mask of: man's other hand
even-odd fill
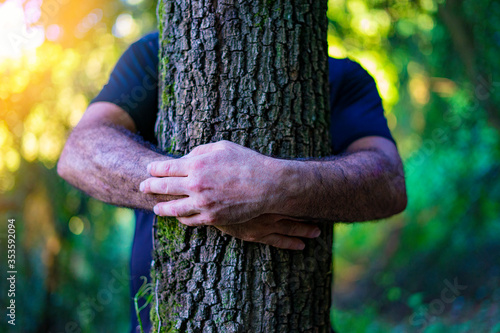
[[[305,246],[304,242],[299,238],[317,238],[320,234],[320,230],[316,225],[304,223],[296,220],[292,220],[288,217],[275,214],[264,214],[245,223],[221,226],[215,226],[221,231],[232,236],[245,241],[262,243],[283,249],[294,250],[303,250]]]
[[[267,157],[252,150],[228,141],[222,141],[215,143],[198,146],[187,155],[182,158],[151,163],[147,168],[152,177],[140,183],[140,190],[147,193],[187,196],[181,199],[159,203],[154,208],[154,212],[160,216],[170,216],[177,217],[181,223],[192,226],[209,225],[228,225],[247,222],[270,211],[271,203],[276,201],[276,196],[280,196],[280,164],[284,161]]]

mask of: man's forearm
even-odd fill
[[[151,210],[156,203],[170,200],[178,197],[154,194],[145,194],[139,191],[139,183],[149,176],[146,169],[147,165],[152,162],[169,159],[170,158],[155,152],[146,147],[132,138],[132,134],[128,135],[126,132],[110,125],[101,124],[93,127],[76,128],[69,137],[58,164],[58,174],[71,184],[97,199],[116,205]]]
[[[379,150],[375,149],[358,151],[332,160],[312,161],[287,161],[281,171],[281,176],[283,186],[282,197],[277,196],[272,211],[277,213],[299,217],[337,222],[341,221],[345,222],[364,221],[388,217],[402,211],[406,206],[406,191],[402,165],[398,159],[397,163]]]

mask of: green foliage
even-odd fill
[[[364,333],[368,332],[373,333],[404,333],[409,332],[432,333],[459,333],[478,332],[500,332],[500,323],[496,322],[495,316],[498,316],[498,312],[492,314],[488,314],[488,308],[483,308],[476,314],[473,317],[461,318],[451,321],[447,318],[434,317],[427,323],[423,327],[417,328],[411,325],[410,321],[401,321],[395,324],[385,321],[376,308],[370,307],[364,307],[359,311],[347,311],[340,309],[335,309],[331,316],[334,328],[340,332]]]
[[[498,20],[493,19],[500,9],[499,4],[490,0],[472,1],[377,1],[331,0],[329,12],[331,21],[330,52],[338,56],[349,56],[359,60],[376,79],[386,106],[386,115],[404,160],[409,201],[408,208],[403,215],[375,224],[336,227],[336,307],[340,313],[338,317],[339,331],[363,331],[366,317],[390,331],[448,332],[493,330],[498,317],[493,310],[478,312],[477,307],[489,308],[488,302],[494,302],[500,289],[498,247],[497,236],[500,211],[500,184],[497,180],[500,169],[500,136],[498,131],[500,70],[495,54],[500,51]],[[424,326],[413,325],[410,318],[423,308],[429,311],[440,299],[446,280],[451,281],[455,278],[468,288],[437,315],[429,317]],[[386,78],[392,86],[401,87],[396,95],[383,94]],[[388,65],[397,75],[379,74]],[[367,312],[363,304],[372,304],[373,309]],[[470,318],[459,324],[458,319]],[[370,311],[376,314],[370,319]]]
[[[84,2],[43,1],[41,14],[46,23],[45,28],[56,24],[62,33],[57,41],[46,41],[34,51],[18,59],[0,59],[2,78],[0,85],[0,217],[2,221],[14,217],[17,222],[17,259],[16,328],[10,331],[5,320],[0,321],[0,332],[125,332],[129,330],[130,283],[129,260],[134,227],[134,219],[132,210],[110,206],[90,198],[60,179],[55,168],[59,153],[70,130],[77,123],[88,103],[106,82],[118,58],[135,39],[155,28],[154,1],[144,0],[134,5],[133,1],[89,0]],[[121,14],[133,19],[129,35],[122,37],[113,36],[113,28]],[[0,253],[5,254],[6,223],[0,223]],[[0,297],[0,307],[6,308],[7,297]],[[5,259],[0,261],[0,271],[6,272]],[[88,30],[81,34],[78,29],[85,24]],[[36,4],[30,2],[31,10],[36,12]]]
[[[142,321],[140,315],[141,311],[145,309],[152,302],[154,295],[154,285],[151,283],[147,283],[147,277],[142,276],[143,283],[134,297],[134,306],[139,325],[140,327],[141,333],[145,333],[144,332]],[[139,299],[145,298],[145,303],[139,307]]]

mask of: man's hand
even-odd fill
[[[344,156],[307,161],[278,159],[265,156],[247,148],[226,141],[200,146],[184,157],[175,160],[155,161],[149,165],[149,172],[153,177],[142,182],[140,188],[141,192],[182,197],[176,200],[158,203],[154,210],[157,215],[177,217],[181,223],[192,226],[209,225],[228,225],[247,222],[263,214],[279,214],[307,220],[319,220],[333,222],[343,221],[347,222],[364,221],[388,217],[404,210],[407,202],[403,168],[397,149],[393,142],[385,138],[373,136],[359,139],[350,144]]]
[[[246,222],[268,212],[271,199],[280,195],[279,178],[275,172],[282,169],[278,166],[280,160],[274,159],[263,155],[237,144],[226,141],[221,141],[216,143],[199,146],[194,149],[187,155],[178,159],[151,163],[148,167],[148,171],[153,177],[146,180],[140,184],[140,190],[146,193],[178,195],[187,196],[181,199],[159,203],[153,208],[156,214],[162,216],[173,216],[178,218],[181,223],[192,226],[207,225],[227,225]]]
[[[315,238],[319,236],[321,232],[317,226],[292,220],[288,217],[272,214],[266,214],[260,216],[245,223],[221,226],[216,226],[216,228],[229,235],[245,241],[262,243],[283,249],[296,250],[303,250],[305,246],[304,242],[299,238]]]

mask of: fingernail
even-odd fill
[[[140,184],[140,191],[143,192],[145,188],[145,184],[146,183],[142,182]]]
[[[298,250],[304,250],[305,246],[305,244],[303,243],[299,245],[298,245],[297,249],[298,247]]]
[[[319,229],[315,229],[312,234],[312,238],[313,237],[315,238],[320,236],[321,232],[322,231],[318,228]]]
[[[154,208],[153,209],[155,214],[158,215],[159,215],[159,210],[158,206],[154,206]]]
[[[147,172],[150,173],[152,165],[151,164],[151,163],[147,165]]]

